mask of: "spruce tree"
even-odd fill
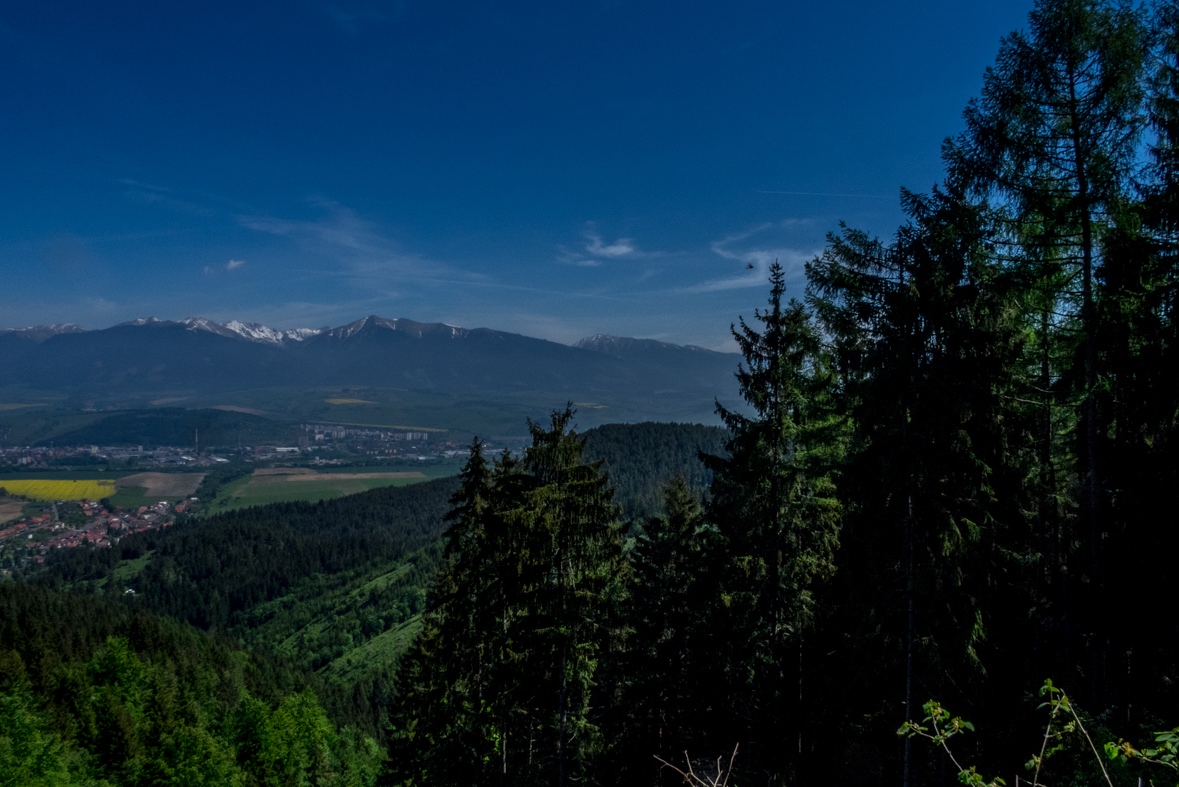
[[[520,459],[505,455],[489,472],[477,442],[473,444],[460,491],[454,497],[444,565],[435,578],[431,609],[400,671],[401,695],[394,717],[395,736],[385,781],[392,784],[565,784],[586,779],[606,743],[600,720],[615,698],[597,682],[602,660],[620,646],[619,604],[627,582],[611,489],[598,464],[582,463],[582,440],[570,430],[573,411],[554,412],[548,429],[530,421],[533,442]]]
[[[423,616],[422,627],[409,651],[403,658],[399,672],[400,695],[392,717],[393,739],[385,781],[392,784],[489,783],[496,730],[493,716],[489,713],[486,682],[492,668],[488,662],[494,650],[492,616],[485,590],[496,566],[489,551],[486,531],[492,480],[478,437],[472,442],[469,458],[461,473],[462,485],[452,498],[443,564],[435,576],[428,610]]]
[[[1013,601],[997,593],[996,579],[1015,569],[1009,558],[1026,552],[1023,524],[1025,468],[1010,446],[1024,442],[1024,420],[1014,397],[1021,325],[1012,319],[1010,287],[985,256],[983,214],[953,193],[935,192],[930,198],[904,193],[902,202],[911,218],[890,246],[848,229],[808,269],[810,299],[838,350],[841,402],[856,428],[842,483],[849,507],[837,587],[836,633],[857,632],[840,656],[857,677],[845,688],[829,683],[835,694],[865,705],[913,713],[922,692],[972,684],[985,674],[984,643],[988,627],[1003,620]],[[914,778],[907,745],[902,762],[905,784]]]
[[[709,622],[727,634],[722,684],[728,692],[729,734],[740,737],[744,771],[762,774],[768,783],[782,783],[796,766],[802,720],[799,699],[803,681],[800,661],[803,633],[816,616],[818,584],[834,573],[842,510],[835,493],[835,472],[841,451],[841,422],[832,409],[832,373],[819,333],[805,307],[795,300],[784,304],[785,274],[777,261],[771,267],[769,309],[755,311],[756,327],[741,320],[732,332],[745,359],[737,374],[741,393],[751,411],[750,416],[718,405],[716,410],[732,434],[725,457],[702,456],[714,475],[708,519],[718,526],[722,540],[717,591],[723,599],[717,620]]]
[[[1004,38],[995,66],[987,71],[981,99],[971,101],[965,112],[966,131],[944,145],[951,178],[979,196],[992,199],[1010,225],[998,239],[1014,264],[1033,267],[1054,278],[1033,282],[1034,289],[1051,294],[1051,306],[1038,330],[1055,332],[1075,347],[1075,359],[1061,372],[1078,412],[1070,468],[1077,474],[1078,526],[1074,536],[1081,546],[1068,570],[1070,606],[1063,625],[1067,632],[1098,632],[1103,626],[1100,607],[1105,585],[1104,541],[1108,534],[1109,458],[1104,455],[1102,399],[1103,377],[1100,361],[1098,283],[1104,259],[1103,237],[1129,198],[1142,126],[1143,79],[1149,41],[1142,12],[1126,4],[1099,0],[1040,0],[1029,16],[1029,31]],[[1090,655],[1080,673],[1087,675],[1088,699],[1101,703],[1101,667],[1106,655],[1106,634],[1089,635],[1084,638]],[[1076,633],[1065,636],[1081,646]]]
[[[615,669],[624,687],[623,702],[627,710],[616,735],[622,740],[617,757],[612,758],[620,778],[637,783],[655,782],[662,767],[652,755],[677,762],[685,750],[699,755],[712,749],[706,708],[723,706],[712,667],[717,644],[724,636],[707,625],[715,616],[715,578],[709,574],[709,557],[715,553],[717,530],[705,521],[702,506],[682,476],[675,476],[664,488],[664,515],[649,519],[631,554],[633,572],[627,610],[631,631],[626,644],[626,655]],[[716,747],[733,746],[727,735]]]
[[[613,492],[598,464],[582,463],[582,440],[571,431],[573,410],[553,412],[548,428],[530,421],[532,444],[523,454],[524,488],[513,507],[500,512],[504,534],[511,546],[500,569],[506,580],[505,647],[501,667],[511,672],[501,682],[500,704],[511,709],[516,732],[505,765],[513,783],[566,784],[585,779],[607,742],[599,722],[612,700],[608,687],[597,683],[602,660],[618,647],[621,624],[619,613],[626,575]]]

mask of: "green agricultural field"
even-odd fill
[[[325,475],[367,473],[420,472],[428,478],[440,478],[459,474],[467,459],[466,455],[448,459],[441,459],[417,462],[404,462],[358,467],[354,466],[328,467],[320,468],[318,472]]]
[[[213,514],[240,508],[283,502],[301,501],[314,502],[341,497],[387,486],[402,486],[429,480],[429,476],[419,472],[410,477],[356,477],[360,475],[392,475],[388,473],[376,473],[365,467],[366,473],[347,472],[301,475],[295,480],[286,480],[281,477],[252,475],[234,481],[221,487],[216,498],[210,506],[209,513]]]
[[[125,509],[136,509],[142,506],[150,506],[160,502],[160,497],[149,497],[147,488],[138,486],[120,487],[114,494],[109,496],[110,505],[121,507]]]

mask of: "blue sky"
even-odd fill
[[[960,115],[1007,32],[1024,26],[1031,2],[608,2],[555,3],[471,2],[69,2],[9,0],[0,6],[0,327],[64,321],[100,328],[135,317],[241,319],[280,328],[337,325],[370,314],[502,329],[567,342],[599,332],[730,349],[728,324],[766,301],[765,267],[779,258],[800,292],[802,267],[841,221],[886,236],[901,222],[898,189],[926,190],[940,178],[939,143],[961,128]]]

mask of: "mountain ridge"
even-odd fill
[[[231,338],[238,338],[265,344],[281,345],[288,341],[304,341],[312,337],[325,334],[338,338],[347,338],[368,325],[375,325],[405,332],[420,338],[425,334],[440,335],[449,334],[451,338],[464,338],[476,331],[494,331],[498,333],[508,333],[487,328],[466,328],[445,323],[423,323],[407,318],[385,318],[374,314],[337,327],[275,329],[256,322],[243,322],[235,319],[222,323],[203,317],[192,316],[177,320],[163,320],[152,316],[121,322],[106,328],[88,329],[73,323],[57,323],[23,327],[0,328],[0,335],[13,334],[41,342],[61,333],[91,333],[117,327],[161,327],[173,325],[185,325],[187,330],[200,330]],[[735,355],[690,344],[681,345],[663,341],[599,333],[581,339],[568,346],[611,354],[624,353],[638,347],[678,348],[696,352]]]
[[[571,345],[488,328],[472,328],[371,315],[336,328],[276,330],[257,323],[217,322],[199,316],[167,321],[148,316],[95,331],[61,324],[0,332],[0,385],[48,387],[86,395],[142,395],[172,390],[215,392],[264,388],[352,385],[452,393],[509,395],[530,391],[581,397],[591,393],[632,397],[704,395],[709,399],[730,388],[738,355],[656,341],[598,334]]]
[[[626,354],[639,349],[645,350],[658,348],[663,349],[673,348],[702,353],[713,353],[721,355],[730,354],[708,349],[697,345],[679,345],[652,339],[644,339],[629,337],[621,337],[608,334],[596,334],[579,340],[571,346],[611,354]]]

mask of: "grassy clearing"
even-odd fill
[[[125,585],[134,581],[149,563],[154,549],[137,558],[130,560],[123,560],[113,569],[112,574],[116,579]],[[100,590],[105,590],[108,579],[104,578],[95,585]]]
[[[348,596],[348,604],[360,604],[369,594],[380,590],[392,583],[398,582],[410,572],[412,566],[406,562],[393,570],[379,576],[350,592]]]
[[[420,616],[415,616],[396,627],[379,635],[331,662],[320,670],[320,674],[331,680],[349,683],[362,676],[372,669],[373,665],[396,663],[409,648],[422,626]]]
[[[114,577],[120,581],[127,582],[133,580],[144,570],[149,563],[154,550],[147,552],[138,558],[131,560],[125,560],[120,562],[113,572]]]

